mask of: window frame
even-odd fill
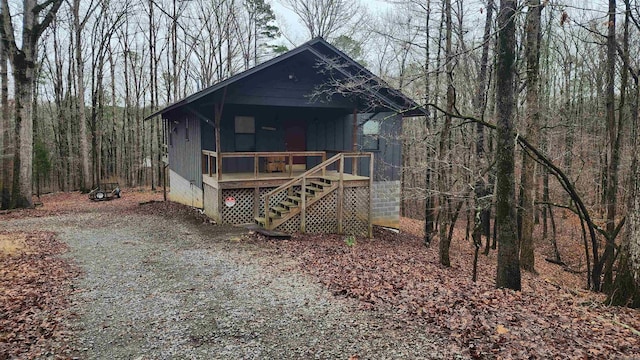
[[[370,119],[362,124],[362,149],[366,151],[380,151],[380,139],[381,125],[381,121],[376,119]],[[369,130],[370,126],[375,126],[375,130],[373,129]]]
[[[234,118],[234,147],[236,152],[256,152],[256,125],[255,116],[241,115],[236,115]],[[251,142],[251,146],[238,146],[241,144],[247,144]],[[240,139],[251,139],[251,141],[237,141]]]

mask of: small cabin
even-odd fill
[[[401,130],[403,117],[425,115],[421,107],[398,91],[391,88],[362,66],[321,38],[316,38],[278,57],[231,77],[165,108],[150,116],[161,115],[164,123],[166,156],[170,185],[169,200],[200,208],[217,222],[237,225],[254,223],[269,230],[291,233],[339,233],[370,236],[373,224],[397,228],[399,224],[401,161]]]

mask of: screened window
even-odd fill
[[[235,116],[235,151],[255,151],[256,148],[255,143],[255,118],[248,116]]]
[[[376,120],[369,120],[363,124],[363,150],[379,150],[380,121]]]

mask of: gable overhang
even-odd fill
[[[326,66],[340,75],[343,81],[357,80],[363,83],[359,93],[356,98],[365,102],[375,99],[376,107],[367,112],[378,112],[389,111],[394,112],[403,117],[423,116],[427,114],[425,109],[399,91],[389,86],[382,80],[361,65],[321,38],[316,38],[288,52],[245,71],[241,72],[203,90],[197,92],[146,117],[145,120],[175,111],[187,111],[200,118],[205,117],[205,121],[212,120],[207,118],[197,110],[195,104],[207,98],[207,102],[220,101],[224,102],[224,95],[227,88],[262,71],[267,71],[271,67],[304,53],[310,54],[317,60],[319,66]]]

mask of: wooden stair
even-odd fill
[[[268,214],[270,229],[274,229],[278,226],[301,212],[301,206],[302,198],[301,193],[302,189],[294,191],[292,185],[287,190],[288,194],[285,199],[274,206],[270,206]],[[319,177],[308,181],[305,187],[305,205],[307,207],[318,201],[338,188],[338,184],[334,181],[325,177]],[[263,228],[267,228],[266,223],[266,217],[256,217],[255,220],[257,225]]]

